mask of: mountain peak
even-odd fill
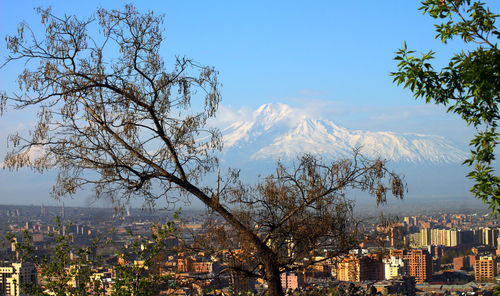
[[[361,147],[362,154],[370,158],[378,157],[398,162],[429,162],[434,163],[461,162],[465,159],[467,154],[442,137],[437,136],[405,133],[401,134],[393,132],[350,131],[328,120],[307,116],[302,109],[294,108],[286,104],[278,103],[261,105],[253,114],[252,119],[244,121],[238,121],[223,130],[226,157],[236,154],[238,158],[259,159],[293,158],[302,153],[310,153],[333,159],[351,157],[353,149]]]
[[[290,119],[290,116],[294,113],[292,107],[288,105],[280,103],[268,103],[270,104],[265,104],[261,106],[254,112],[253,116],[254,120],[268,127],[273,124],[285,120]]]
[[[268,103],[260,106],[255,112],[257,114],[270,114],[283,113],[287,113],[291,112],[292,109],[290,105],[285,104],[281,103]]]

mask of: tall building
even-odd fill
[[[283,273],[280,275],[282,287],[285,291],[290,290],[294,290],[298,288],[303,288],[305,284],[304,281],[304,277],[298,274],[299,273],[294,273],[286,272],[288,273]]]
[[[384,266],[384,279],[389,280],[394,279],[401,276],[407,275],[409,274],[408,269],[408,260],[406,259],[398,258],[394,256],[389,257],[391,258],[386,258],[383,260]]]
[[[446,235],[447,241],[447,242],[446,246],[450,247],[454,247],[459,245],[460,244],[460,240],[459,233],[456,229],[447,229]]]
[[[466,269],[468,269],[474,266],[475,265],[471,264],[471,261],[469,256],[465,256],[461,257],[457,257],[453,258],[453,268],[457,270]]]
[[[420,238],[419,242],[421,247],[427,246],[431,244],[431,229],[429,228],[420,228]]]
[[[481,228],[474,230],[475,242],[484,245],[493,247],[497,246],[497,237],[499,236],[499,232],[498,228],[483,227],[479,227]]]
[[[417,248],[421,247],[420,237],[420,233],[419,232],[417,233],[412,233],[408,235],[408,236],[404,238],[407,239],[407,245],[411,248]]]
[[[428,251],[432,258],[439,258],[443,256],[443,250],[442,246],[437,245],[427,246],[427,251]]]
[[[497,260],[491,256],[482,256],[477,259],[476,260],[474,267],[475,278],[477,282],[492,282],[497,273],[496,272],[496,262]]]
[[[337,280],[342,281],[351,281],[358,282],[361,280],[360,277],[360,262],[359,258],[345,258],[341,262],[337,263]]]
[[[390,230],[390,239],[391,247],[398,248],[402,248],[404,245],[404,238],[406,234],[406,230],[404,224],[402,223],[396,223],[391,226],[389,230]]]
[[[428,251],[419,249],[412,249],[410,250],[395,250],[391,251],[391,255],[400,258],[408,260],[408,267],[409,275],[415,277],[415,281],[418,283],[422,283],[427,281],[430,277],[432,273],[432,260],[431,256]]]
[[[422,283],[427,281],[430,277],[432,273],[432,260],[430,255],[427,251],[423,250],[409,250],[405,256],[406,259],[408,259],[410,276],[414,276],[417,283]]]
[[[457,230],[455,229],[431,229],[431,235],[430,244],[436,246],[442,246],[453,247],[457,246],[460,242],[459,241],[459,234]]]
[[[474,232],[471,230],[458,230],[459,234],[459,244],[473,244],[474,242]]]
[[[497,238],[497,243],[496,256],[500,256],[500,236],[498,237]]]
[[[379,259],[367,256],[359,257],[355,257],[351,256],[346,258],[337,264],[337,279],[341,281],[349,281],[358,282],[368,280],[384,280],[384,271],[382,262]]]
[[[46,210],[43,204],[44,203],[42,203],[40,211],[40,215],[41,217],[45,217],[46,215]]]
[[[474,243],[474,235],[472,231],[452,229],[423,228],[421,227],[419,233],[414,233],[409,236],[410,242],[410,246],[414,248],[421,248],[431,246],[440,246],[453,247],[457,246],[461,244]],[[476,230],[476,241],[481,242],[482,231]]]
[[[17,296],[22,295],[22,291],[21,286],[26,283],[36,282],[36,270],[34,265],[21,262],[19,263],[13,263],[9,266],[0,266],[0,295],[13,295]]]

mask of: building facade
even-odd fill
[[[495,258],[491,256],[482,256],[477,259],[476,259],[474,267],[475,278],[477,282],[490,282],[494,281],[494,277],[497,275],[496,270],[496,258]]]
[[[34,265],[21,262],[17,263],[13,263],[9,266],[0,266],[0,295],[16,295],[14,296],[22,295],[22,285],[28,283],[36,283],[36,269]]]
[[[408,271],[409,275],[415,277],[416,283],[422,283],[428,281],[428,280],[432,274],[432,259],[430,254],[427,250],[415,249],[409,250],[392,250],[390,254],[398,258],[406,259],[408,262]]]

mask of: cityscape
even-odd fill
[[[0,296],[144,296],[167,295],[205,296],[476,295],[500,295],[500,187],[496,146],[500,143],[500,58],[498,21],[500,1],[439,0],[333,1],[118,1],[0,1],[0,265]]]
[[[155,212],[128,208],[120,213],[112,209],[94,208],[27,206],[12,206],[0,205],[1,236],[6,238],[1,243],[1,294],[6,295],[19,295],[27,283],[47,284],[41,269],[25,259],[46,256],[55,256],[52,252],[62,236],[69,238],[72,246],[67,259],[74,264],[64,268],[69,269],[82,265],[82,261],[78,261],[78,249],[88,247],[98,238],[107,243],[87,254],[83,263],[91,268],[91,282],[99,284],[103,295],[112,295],[117,275],[117,265],[135,265],[143,267],[136,270],[142,277],[163,276],[168,280],[155,282],[157,295],[229,295],[233,293],[257,293],[265,290],[265,283],[257,278],[247,278],[226,268],[232,263],[229,254],[237,254],[239,249],[228,249],[215,255],[196,248],[196,237],[208,231],[207,216],[203,211],[184,211],[180,214]],[[281,273],[281,282],[284,290],[294,295],[315,291],[330,293],[335,290],[348,295],[374,295],[378,293],[386,295],[490,295],[498,283],[500,271],[500,224],[487,210],[470,210],[464,213],[441,211],[387,219],[383,221],[375,217],[367,218],[359,217],[358,246],[342,256],[330,256],[330,249],[314,250],[315,256],[325,258],[310,266],[305,262],[297,262],[295,271]],[[162,238],[165,244],[153,265],[144,266],[145,262],[138,254],[125,258],[122,247],[132,248],[134,242],[151,243],[151,226],[167,226],[177,229]],[[75,289],[80,285],[79,276],[73,275],[66,289]],[[28,233],[33,245],[33,253],[29,254],[23,248]],[[221,219],[215,219],[216,223],[228,227]]]

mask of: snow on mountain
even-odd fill
[[[456,147],[444,137],[439,136],[392,132],[351,131],[339,126],[328,120],[323,119],[309,118],[297,109],[285,104],[265,104],[255,111],[250,120],[237,121],[222,130],[225,145],[224,154],[228,157],[255,159],[291,159],[302,153],[310,153],[333,159],[352,156],[353,148],[360,147],[363,155],[372,158],[379,157],[393,161],[418,163],[422,162],[441,163],[455,163],[462,162],[468,154]]]

